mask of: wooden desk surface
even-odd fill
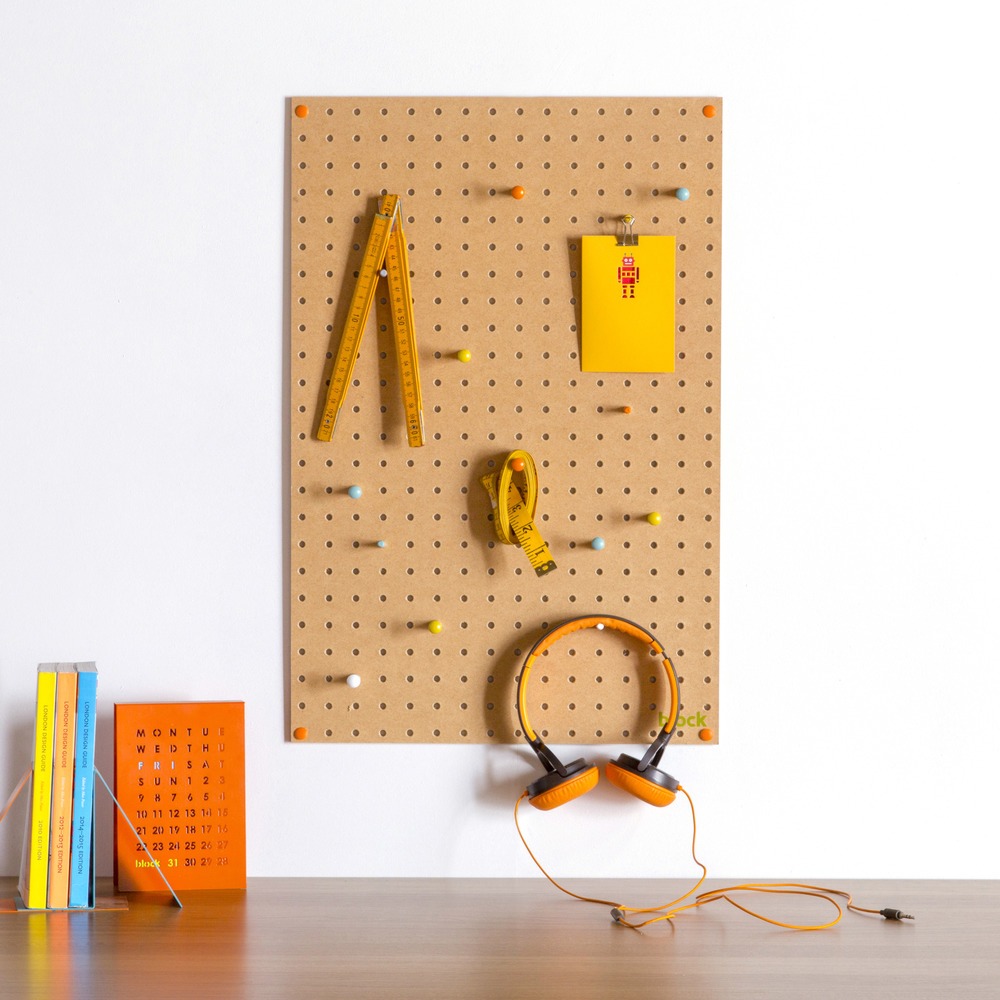
[[[560,894],[542,879],[268,879],[251,879],[247,892],[182,893],[183,911],[166,904],[169,897],[131,895],[127,912],[0,913],[0,994],[5,1000],[83,998],[296,998],[518,1000],[621,1000],[627,998],[814,1000],[839,997],[911,1000],[1000,997],[1000,881],[833,882],[853,893],[860,906],[894,906],[915,914],[916,922],[899,923],[847,913],[836,928],[819,932],[786,931],[749,918],[725,903],[715,903],[639,933],[615,925],[604,907],[581,903]],[[577,880],[573,889],[639,904],[667,901],[689,887],[684,882]],[[821,903],[777,897],[770,912],[796,918],[827,919]],[[15,879],[0,879],[0,898],[14,894]]]

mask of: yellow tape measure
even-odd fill
[[[388,280],[391,315],[406,423],[408,445],[415,447],[425,444],[419,368],[406,242],[402,227],[400,199],[397,195],[384,195],[380,201],[379,210],[373,221],[333,366],[325,402],[317,432],[317,439],[330,442],[350,385],[364,330],[374,300],[379,276],[385,274]]]
[[[557,568],[546,543],[534,523],[538,491],[537,471],[531,455],[523,451],[513,451],[508,455],[499,472],[483,476],[480,481],[489,495],[493,511],[492,517],[499,540],[505,544],[518,544],[523,550],[536,574],[541,577]],[[520,485],[513,480],[516,473],[522,480]]]

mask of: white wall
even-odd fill
[[[667,766],[697,796],[702,857],[717,876],[1000,877],[995,831],[987,815],[996,768],[997,412],[996,224],[995,64],[971,4],[724,2],[433,3],[249,2],[14,2],[0,12],[0,803],[28,761],[37,662],[96,658],[101,671],[106,774],[113,701],[240,699],[247,701],[250,875],[520,875],[534,872],[511,826],[511,804],[535,770],[520,747],[293,746],[286,742],[283,552],[283,213],[286,95],[481,95],[722,94],[725,102],[722,746],[674,750]],[[662,813],[601,788],[569,809],[525,817],[538,853],[561,875],[680,875],[690,871],[689,818],[680,804]],[[0,827],[0,872],[17,872],[22,821]]]

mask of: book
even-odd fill
[[[56,687],[56,664],[46,663],[38,666],[31,790],[25,856],[19,879],[19,892],[24,905],[31,909],[44,909],[47,905],[47,892],[51,819],[52,766]]]
[[[122,816],[117,814],[114,829],[115,886],[122,891],[165,891],[161,873],[175,890],[246,888],[244,703],[240,702],[116,704],[114,708],[114,795],[133,824],[135,834]]]
[[[94,662],[76,663],[78,685],[73,797],[72,842],[71,852],[69,898],[69,908],[84,908],[94,906],[94,841],[93,818],[94,792],[94,763],[96,723],[97,670]]]
[[[74,664],[60,664],[56,667],[56,684],[53,738],[53,769],[48,880],[48,909],[63,909],[68,907],[70,861],[72,834],[72,817],[77,699],[77,675]]]

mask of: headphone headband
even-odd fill
[[[615,616],[581,616],[565,621],[551,629],[538,639],[527,654],[518,679],[517,698],[518,715],[524,737],[548,772],[557,772],[565,777],[568,769],[537,735],[531,726],[527,716],[526,693],[531,669],[536,659],[548,650],[560,638],[586,628],[608,628],[625,633],[646,643],[662,658],[670,689],[671,705],[666,722],[638,765],[639,770],[645,771],[648,766],[657,764],[676,727],[679,704],[678,686],[673,666],[662,645],[653,635],[635,622]]]
[[[632,621],[614,616],[585,616],[568,620],[551,629],[538,640],[529,652],[528,657],[536,657],[543,653],[559,639],[576,631],[593,627],[606,627],[626,633],[647,643],[661,656],[664,652],[663,647],[653,635]]]

